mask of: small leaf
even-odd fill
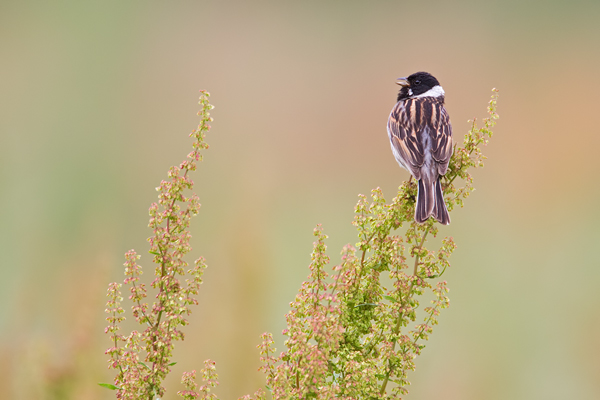
[[[159,252],[153,251],[149,251],[149,253],[155,255],[160,256],[161,254]]]
[[[177,364],[177,362],[171,362],[173,363],[169,363],[168,366],[172,366]]]
[[[385,295],[384,294],[383,298],[389,301],[394,303],[398,301],[397,300],[391,296]]]
[[[379,304],[373,303],[362,303],[357,305],[356,304],[355,308],[363,306],[376,306]]]
[[[140,361],[139,360],[138,364],[143,366],[147,368],[149,370],[151,370],[150,367],[149,367],[144,363]]]
[[[119,390],[123,389],[119,387],[112,384],[106,383],[99,383],[97,384],[103,387],[107,388],[111,390]]]

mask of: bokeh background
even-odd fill
[[[14,399],[110,399],[113,393],[95,384],[112,380],[103,351],[110,345],[103,332],[106,284],[122,278],[123,253],[135,247],[149,276],[147,210],[169,166],[180,163],[191,147],[187,135],[196,125],[198,89],[211,91],[215,122],[207,139],[211,147],[194,179],[203,207],[192,228],[194,250],[189,260],[205,255],[209,266],[197,309],[174,356],[178,363],[167,383],[167,399],[175,399],[182,370],[200,369],[205,358],[217,360],[221,398],[235,399],[264,385],[256,345],[262,331],[281,332],[287,307],[307,273],[315,224],[324,225],[333,264],[338,262],[342,245],[357,241],[351,222],[358,195],[379,186],[390,200],[407,173],[396,166],[384,127],[398,89],[394,79],[422,69],[434,73],[444,87],[457,141],[469,128],[468,119],[484,117],[492,86],[500,89],[499,124],[486,152],[486,167],[475,173],[477,189],[440,234],[453,236],[458,245],[448,274],[451,301],[417,366],[409,399],[600,399],[600,249],[599,174],[600,1],[306,1],[300,2],[252,1],[5,1],[0,2],[0,254],[0,385],[3,397]]]

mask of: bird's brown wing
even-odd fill
[[[416,179],[420,179],[421,172],[420,169],[423,164],[424,158],[422,145],[420,139],[421,132],[418,131],[418,124],[413,123],[413,119],[410,114],[416,115],[418,106],[415,101],[408,101],[400,101],[395,105],[390,114],[387,127],[388,133],[395,156],[398,162],[408,169]]]
[[[434,112],[440,117],[431,120],[434,128],[430,131],[436,136],[433,138],[432,155],[434,159],[438,164],[438,173],[442,175],[446,173],[451,156],[453,152],[452,133],[452,129],[449,117],[442,103],[434,104],[433,105]]]

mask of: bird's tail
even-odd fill
[[[450,218],[449,213],[445,204],[444,199],[443,192],[441,186],[440,178],[438,175],[435,185],[435,203],[432,214],[433,216],[440,224],[447,225],[450,223]]]
[[[418,182],[418,192],[415,210],[415,221],[418,223],[424,223],[431,215],[440,223],[447,226],[450,222],[450,217],[444,201],[442,189],[441,188],[440,177],[438,177],[433,184],[424,183],[422,178]]]

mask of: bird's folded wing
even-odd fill
[[[422,146],[419,139],[421,133],[416,131],[414,125],[410,123],[406,118],[402,118],[402,104],[398,103],[391,113],[388,122],[388,130],[391,142],[395,149],[401,157],[405,165],[418,180],[420,176],[420,168],[423,164],[424,159]]]
[[[440,106],[439,114],[440,118],[435,129],[432,130],[435,135],[432,148],[432,155],[434,159],[439,165],[439,173],[443,175],[446,173],[448,163],[453,152],[452,133],[452,129],[448,114],[443,106]]]

